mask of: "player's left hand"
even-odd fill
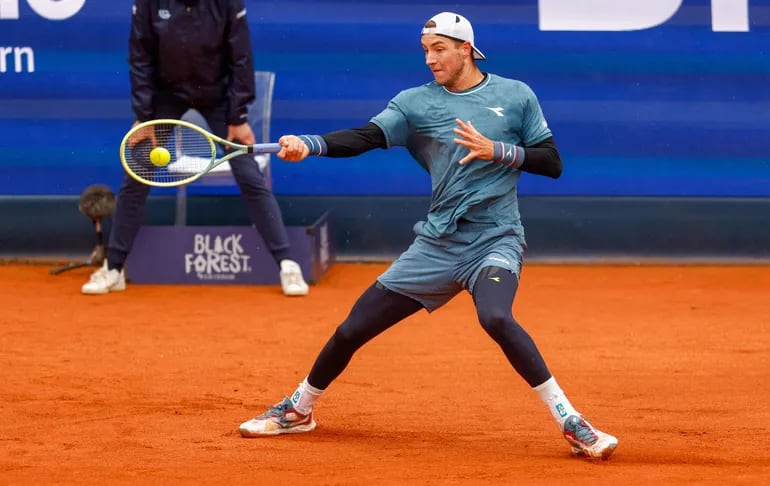
[[[474,159],[489,160],[493,160],[494,149],[494,145],[492,141],[477,131],[470,121],[464,122],[459,119],[455,119],[458,127],[453,130],[456,134],[463,138],[455,138],[454,142],[469,149],[469,153],[464,158],[459,161],[459,165],[464,165]]]
[[[229,125],[228,128],[227,140],[233,142],[249,145],[255,144],[256,140],[252,130],[248,123],[244,123],[239,125]]]

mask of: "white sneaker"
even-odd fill
[[[292,260],[285,259],[280,262],[280,276],[283,293],[288,296],[303,296],[308,294],[309,288],[303,277],[301,269],[298,263]]]
[[[594,458],[608,459],[618,445],[618,439],[611,435],[594,428],[588,421],[578,415],[570,415],[563,424],[563,435],[572,447],[572,453],[576,455],[583,455]]]
[[[316,428],[312,410],[306,415],[301,414],[295,410],[293,404],[288,397],[273,406],[268,408],[267,412],[241,424],[239,428],[240,434],[244,437],[251,438],[276,435],[309,432]]]
[[[81,291],[83,294],[94,295],[106,294],[113,291],[123,291],[126,287],[124,270],[119,271],[115,269],[109,270],[105,259],[103,266],[91,274],[89,281],[82,286]]]

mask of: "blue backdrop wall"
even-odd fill
[[[740,196],[770,196],[770,0],[760,0],[687,0],[614,1],[610,3],[670,7],[671,14],[650,27],[624,31],[546,30],[547,14],[559,0],[482,1],[437,3],[414,0],[367,1],[246,1],[258,69],[276,71],[272,134],[316,133],[363,125],[400,90],[431,80],[419,43],[420,24],[439,10],[450,9],[463,13],[474,23],[478,46],[488,55],[482,69],[528,82],[538,95],[565,160],[565,175],[557,181],[531,176],[521,178],[522,195]],[[122,173],[116,147],[131,123],[126,50],[132,0],[0,0],[0,195],[75,195],[91,183],[106,183],[117,190]],[[427,195],[429,180],[403,149],[371,152],[355,159],[313,159],[297,165],[273,161],[274,188],[279,195]],[[745,6],[745,26],[741,27],[741,15],[725,30],[717,4]],[[596,18],[611,19],[611,12],[596,12]]]

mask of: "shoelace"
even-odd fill
[[[283,401],[272,406],[268,408],[268,410],[260,417],[279,417],[285,414],[285,412],[292,408],[292,404],[287,400]]]
[[[108,269],[107,271],[105,268],[100,268],[94,272],[91,276],[89,280],[92,282],[100,281],[106,281]]]
[[[282,282],[285,287],[291,287],[299,289],[305,286],[301,271],[297,266],[289,270],[281,272]]]
[[[291,272],[291,273],[287,275],[287,283],[290,285],[301,286],[301,283],[299,275],[295,272]]]
[[[598,439],[598,437],[589,425],[582,420],[577,420],[574,424],[574,433],[577,439],[581,442],[591,445],[595,443]]]

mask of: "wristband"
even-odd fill
[[[493,161],[501,163],[515,169],[520,168],[524,161],[525,157],[525,151],[523,147],[498,141],[494,142]]]
[[[321,136],[317,135],[300,135],[299,137],[305,144],[309,149],[309,155],[313,155],[320,156],[324,155],[328,152],[326,142]]]

